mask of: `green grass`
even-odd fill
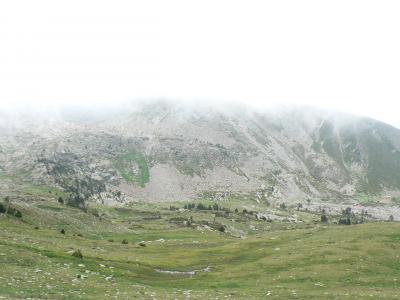
[[[191,299],[268,299],[395,299],[399,297],[400,267],[399,259],[400,241],[400,224],[393,222],[370,223],[354,226],[322,225],[308,222],[301,224],[269,223],[252,220],[241,223],[217,217],[217,221],[226,224],[229,229],[227,234],[208,230],[200,226],[188,227],[169,222],[171,218],[193,216],[196,222],[215,219],[211,212],[188,211],[184,212],[168,211],[167,205],[139,203],[131,207],[117,208],[95,205],[100,217],[66,206],[55,203],[41,202],[30,206],[18,205],[23,214],[22,220],[0,215],[0,296],[7,298],[94,299],[187,299],[189,294]],[[156,269],[178,271],[200,270],[211,266],[210,272],[199,272],[194,275],[158,273]],[[232,226],[247,232],[245,240],[230,234]],[[84,255],[82,259],[71,256],[72,250],[80,249]],[[250,225],[259,227],[259,231],[249,230]],[[139,241],[146,241],[146,247],[138,246]],[[122,239],[128,239],[129,245],[121,244]],[[148,218],[155,215],[161,216],[160,220]],[[65,229],[66,235],[60,233],[61,228]]]
[[[360,193],[359,192],[356,196],[357,201],[361,203],[368,204],[372,205],[375,204],[379,203],[379,197],[378,197],[371,195]]]
[[[115,160],[114,165],[121,175],[127,182],[132,183],[136,183],[140,185],[138,186],[144,187],[149,181],[150,175],[148,165],[144,156],[144,155],[137,151],[132,150],[132,151],[125,153],[121,155]],[[136,163],[138,167],[138,173],[136,174],[132,171],[131,164]]]
[[[69,193],[57,188],[45,185],[40,185],[26,184],[26,182],[21,190],[21,192],[27,196],[44,197],[49,198],[47,197],[52,197],[58,199],[58,197],[62,197],[65,200],[70,197]]]

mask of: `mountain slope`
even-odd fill
[[[73,204],[79,206],[90,200],[112,203],[135,200],[158,201],[172,201],[206,197],[216,199],[235,197],[251,197],[261,201],[299,201],[310,198],[337,201],[353,199],[361,195],[398,196],[400,189],[400,131],[388,125],[374,120],[336,113],[330,113],[310,108],[282,108],[258,113],[242,107],[215,108],[208,106],[192,106],[160,101],[115,110],[108,114],[103,111],[96,117],[96,111],[91,113],[90,122],[80,122],[85,118],[73,111],[49,112],[35,116],[16,116],[2,115],[0,143],[0,180],[3,193],[15,189],[24,189],[27,184],[38,186],[51,186],[59,190]]]

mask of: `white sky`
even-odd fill
[[[161,97],[186,99],[233,100],[256,104],[283,102],[324,106],[372,116],[400,127],[400,1],[320,1],[254,1],[214,0],[189,1],[162,0],[120,1],[70,1],[11,0],[0,2],[0,102],[3,106],[21,102],[60,103],[84,103],[111,102],[144,97]]]

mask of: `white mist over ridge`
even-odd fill
[[[106,1],[69,1],[67,6],[51,1],[3,1],[0,5],[0,66],[0,102],[2,106],[12,106],[16,103],[31,103],[35,106],[72,103],[93,106],[142,98],[187,99],[201,101],[235,101],[263,107],[269,103],[287,103],[316,106],[365,115],[399,126],[398,116],[400,95],[398,87],[400,63],[400,43],[398,38],[400,25],[400,4],[396,1],[375,2],[371,1],[337,1],[330,3],[318,1],[285,2],[247,1],[203,1],[196,3],[185,1],[120,1],[111,5]]]
[[[391,107],[374,110],[372,106],[361,108],[351,103],[347,106],[340,106],[325,102],[317,103],[297,101],[283,101],[277,102],[269,101],[248,101],[192,98],[180,99],[171,99],[163,97],[164,98],[144,98],[132,100],[96,101],[92,100],[80,101],[15,101],[12,103],[3,103],[0,107],[0,119],[7,117],[8,121],[14,119],[26,117],[31,117],[39,119],[57,119],[67,115],[73,116],[71,120],[80,115],[80,121],[89,122],[92,120],[98,120],[110,118],[110,116],[123,113],[129,113],[144,105],[164,104],[178,106],[185,110],[208,109],[211,111],[228,112],[232,110],[267,113],[272,114],[276,113],[280,114],[298,109],[304,111],[319,111],[326,115],[349,115],[349,117],[368,117],[391,125],[400,128],[400,122],[396,115],[392,118],[383,112]],[[395,107],[392,114],[396,113]]]

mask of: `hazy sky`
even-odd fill
[[[325,106],[371,116],[400,126],[400,1],[320,1],[257,1],[211,0],[193,1],[187,0],[97,1],[31,1],[0,1],[0,101],[3,106],[21,102],[62,103],[70,102],[81,103],[111,102],[144,97],[161,97],[187,99],[234,100],[255,104],[285,102]]]

